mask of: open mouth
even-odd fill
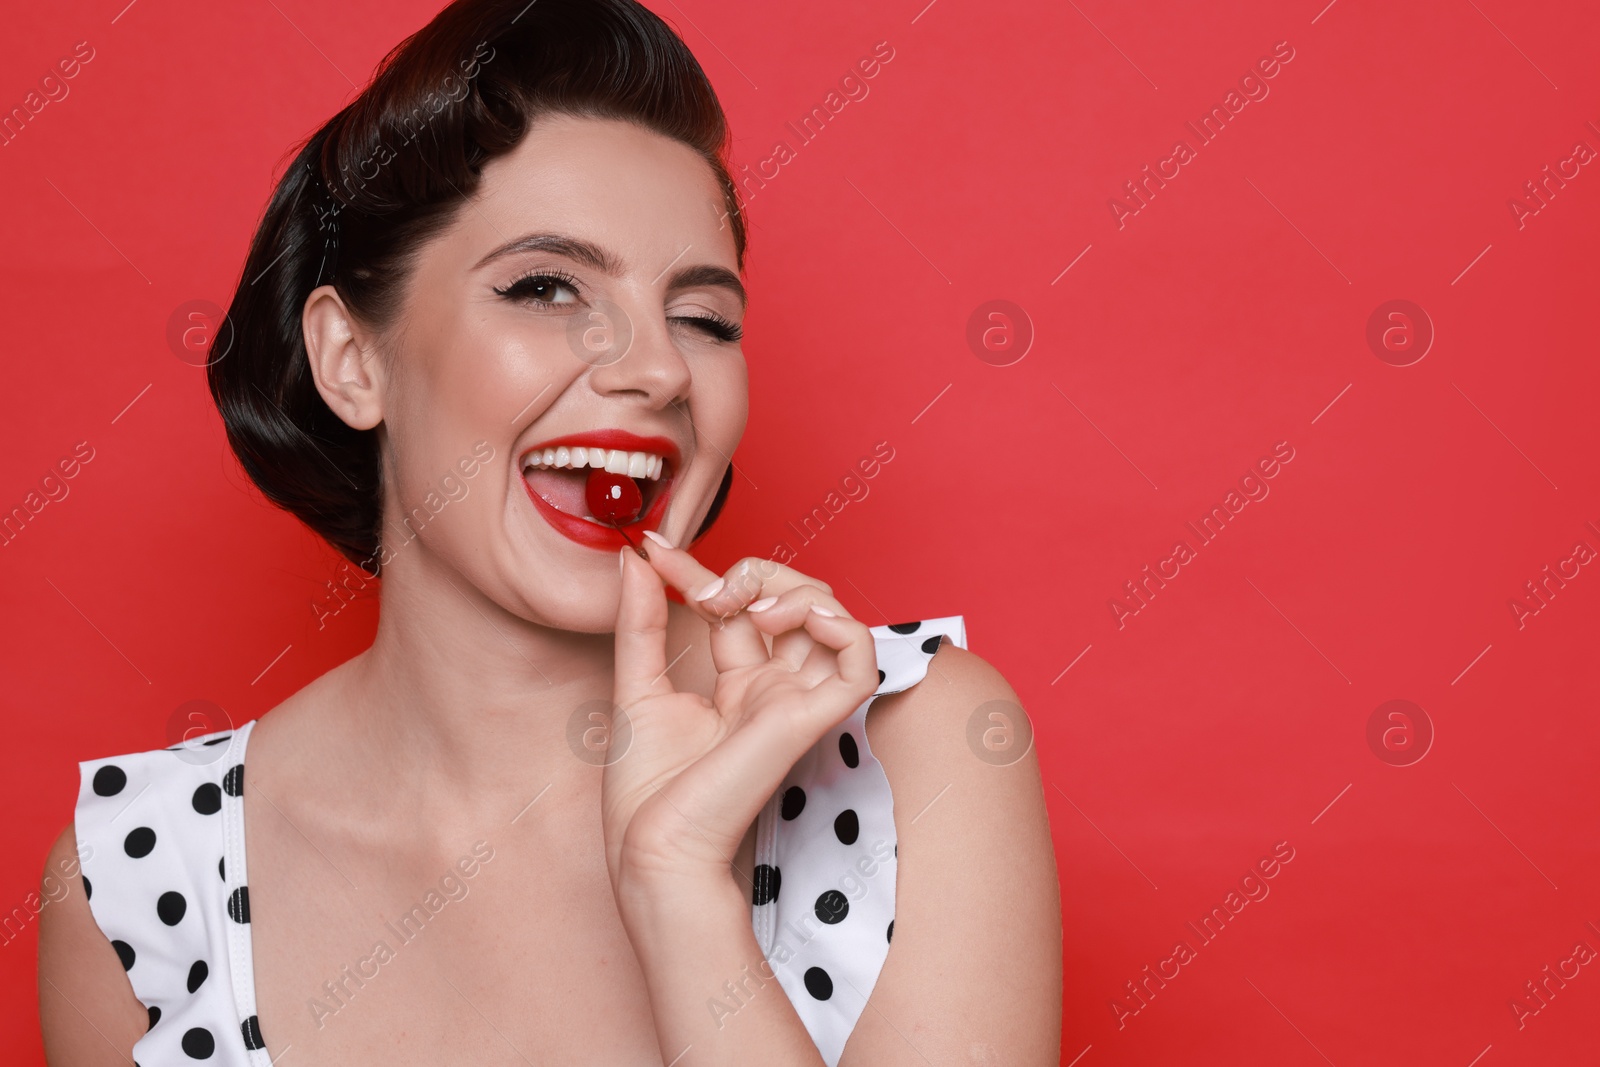
[[[520,468],[527,491],[538,512],[559,532],[589,547],[614,548],[627,543],[615,526],[598,521],[589,509],[586,490],[591,472],[597,468],[633,479],[643,501],[637,518],[621,527],[634,536],[659,524],[669,498],[678,460],[678,447],[665,437],[646,438],[622,431],[608,430],[562,438],[530,448],[521,457]]]

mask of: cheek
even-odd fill
[[[494,307],[478,307],[444,313],[422,328],[423,315],[417,316],[418,326],[407,334],[393,417],[390,421],[391,448],[398,468],[396,481],[406,502],[439,487],[441,478],[453,473],[460,479],[460,463],[485,441],[494,454],[467,483],[468,494],[451,509],[477,513],[504,506],[505,472],[514,461],[511,452],[518,435],[562,397],[586,367],[567,350],[562,329],[518,319]]]
[[[684,524],[683,528],[672,525],[669,532],[681,541],[692,533],[691,509],[708,508],[720,485],[728,457],[740,463],[736,450],[747,424],[749,409],[747,368],[742,353],[721,353],[713,359],[702,358],[695,366],[690,398],[690,408],[694,424],[697,451],[692,470],[676,489],[684,503],[675,521]]]
[[[471,424],[478,436],[509,434],[533,421],[587,368],[571,354],[565,343],[565,332],[553,322],[510,321],[512,316],[492,311],[457,323],[458,327],[439,339],[428,369],[429,387],[440,416]]]
[[[695,367],[691,401],[697,433],[713,443],[725,453],[731,454],[746,428],[749,411],[749,386],[747,365],[741,352],[722,354]]]
[[[486,438],[498,447],[515,418],[546,385],[551,385],[538,406],[517,422],[522,425],[560,392],[564,384],[555,378],[582,368],[565,348],[563,331],[552,322],[536,322],[498,298],[485,298],[467,290],[452,268],[454,260],[447,256],[427,261],[414,276],[400,334],[406,365],[420,395],[416,399],[430,418],[453,425],[456,435],[469,435],[466,443]]]

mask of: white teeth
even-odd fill
[[[665,467],[664,457],[651,453],[564,446],[533,451],[528,454],[524,462],[524,469],[544,468],[581,469],[588,467],[599,467],[613,473],[651,480],[658,480],[663,476]]]

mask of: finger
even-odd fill
[[[796,673],[798,678],[805,684],[814,686],[839,671],[838,653],[833,648],[812,639],[811,647]]]
[[[774,791],[793,766],[823,735],[867,701],[877,685],[875,646],[869,629],[857,621],[840,616],[823,616],[807,608],[804,624],[818,645],[841,659],[839,669],[801,691],[788,687],[788,694],[753,716],[697,761],[706,773],[693,777],[702,788],[675,794],[672,803],[695,826],[724,826],[731,816],[734,829],[746,828],[758,807]],[[739,803],[729,799],[743,796],[756,798],[747,810],[732,811]]]
[[[732,614],[732,611],[718,610],[699,598],[708,591],[715,596],[727,583],[723,577],[707,568],[686,550],[675,547],[654,531],[645,531],[649,542],[646,548],[647,556],[652,566],[663,579],[681,592],[686,603],[710,619]]]
[[[818,644],[833,650],[837,660],[837,671],[817,684],[813,691],[825,698],[825,703],[840,702],[852,710],[877,690],[878,682],[875,643],[869,628],[856,620],[841,616],[826,616],[813,607],[806,612],[805,628]]]
[[[635,563],[632,549],[621,549],[621,590],[615,632],[614,699],[618,705],[625,708],[648,696],[668,694],[675,690],[666,675],[666,630],[669,609],[660,577],[641,561]]]
[[[836,599],[815,586],[802,585],[783,595],[789,598],[794,605],[794,626],[774,636],[772,656],[790,665],[792,669],[799,670],[817,646],[802,625],[805,609],[814,606],[828,609],[838,616],[849,618],[849,614]]]
[[[711,623],[710,645],[714,667],[721,672],[768,662],[769,651],[763,638],[738,611],[726,618],[706,609],[694,596],[707,589],[718,590],[725,579],[705,567],[688,552],[671,546],[651,531],[646,555],[656,574],[682,592],[686,604]]]
[[[804,616],[813,605],[826,608],[838,616],[849,617],[835,599],[814,585],[801,585],[767,601],[759,601],[746,610],[746,614],[756,619],[755,625],[761,632],[773,635],[772,659],[783,661],[791,670],[799,670],[816,644],[803,628]]]
[[[765,558],[747,557],[740,560],[723,575],[724,584],[716,587],[705,600],[696,601],[697,606],[711,617],[728,616],[761,599],[779,595],[801,585],[817,586],[828,596],[833,596],[833,589],[822,581]],[[715,579],[685,552],[668,548],[660,572],[690,600],[697,594],[704,594]]]

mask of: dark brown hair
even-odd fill
[[[376,430],[354,430],[330,410],[314,386],[302,333],[302,307],[313,288],[330,282],[361,321],[381,330],[395,316],[413,256],[421,243],[442,230],[477,187],[484,164],[515,149],[536,117],[554,113],[629,121],[694,148],[712,168],[721,187],[741,272],[747,237],[737,191],[724,160],[728,139],[727,121],[708,79],[684,42],[659,17],[631,0],[458,0],[386,55],[369,86],[305,141],[275,189],[252,241],[228,315],[208,360],[208,381],[232,447],[247,474],[270,500],[294,514],[367,573],[377,573],[382,503],[381,469]],[[720,511],[731,483],[731,467],[696,537],[704,533]]]

